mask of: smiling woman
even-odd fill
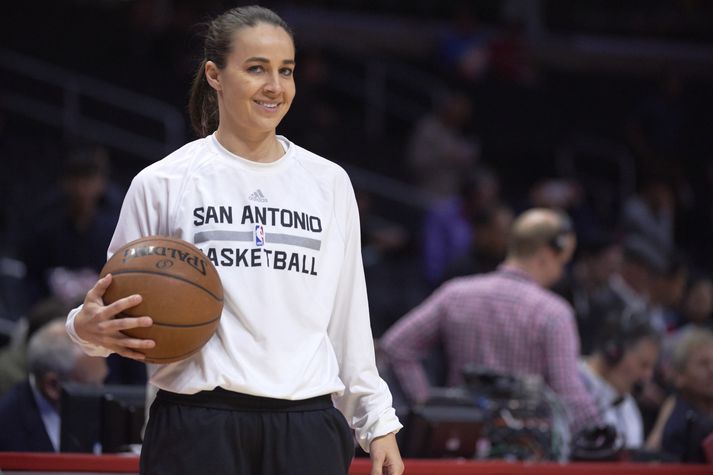
[[[293,75],[295,64],[295,51],[292,32],[284,21],[270,10],[254,7],[230,10],[214,20],[210,25],[205,39],[204,50],[205,57],[199,66],[192,87],[189,108],[193,127],[197,134],[203,137],[217,131],[222,143],[231,149],[227,142],[235,142],[237,137],[244,134],[248,136],[274,133],[277,126],[288,110],[295,95],[295,87]],[[234,145],[242,148],[239,143]]]
[[[194,78],[189,105],[192,124],[199,138],[141,171],[130,184],[108,252],[110,256],[128,242],[150,235],[170,236],[196,244],[216,266],[224,289],[224,306],[217,332],[196,354],[178,362],[149,367],[150,383],[159,389],[151,408],[141,455],[141,473],[162,474],[229,473],[274,474],[346,474],[354,454],[354,438],[371,457],[375,473],[398,475],[404,470],[394,434],[402,427],[393,410],[391,393],[376,369],[361,252],[358,211],[352,185],[343,168],[294,144],[275,131],[295,98],[295,48],[290,28],[272,10],[250,5],[229,10],[208,24],[203,59]],[[127,336],[123,331],[153,325],[152,315],[115,318],[142,301],[141,291],[106,306],[103,297],[113,278],[108,274],[89,291],[82,305],[68,314],[67,331],[87,353],[103,357],[113,352],[139,361],[155,341]]]
[[[238,30],[234,35],[233,46],[224,60],[225,64],[222,68],[215,61],[207,60],[205,64],[205,80],[217,95],[219,117],[216,138],[230,150],[243,157],[251,148],[245,141],[261,143],[265,141],[266,136],[274,135],[276,128],[289,109],[295,94],[295,85],[293,76],[295,51],[291,35],[282,27],[261,23],[247,29]],[[257,161],[275,161],[285,152],[273,138],[272,147],[251,158]]]

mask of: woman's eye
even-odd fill
[[[289,68],[281,68],[280,70],[280,74],[286,77],[289,77],[293,75],[293,69]]]
[[[247,70],[252,73],[259,73],[264,71],[264,70],[263,66],[259,65],[255,65],[254,66],[250,66]]]

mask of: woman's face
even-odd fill
[[[655,341],[648,338],[643,338],[635,344],[627,349],[624,354],[619,363],[615,365],[611,372],[610,377],[613,386],[622,393],[631,393],[636,384],[648,382],[652,378],[655,365],[657,361],[659,350],[659,345]]]
[[[696,324],[703,324],[710,316],[713,311],[713,281],[706,279],[702,279],[692,286],[686,298],[685,305],[685,310],[689,321]]]
[[[261,23],[253,27],[243,28],[234,33],[231,51],[226,58],[225,66],[222,70],[214,68],[214,80],[210,81],[212,74],[208,69],[209,82],[218,92],[220,108],[220,118],[221,126],[227,126],[235,132],[248,138],[252,136],[274,131],[290,107],[295,94],[295,85],[293,77],[295,52],[292,38],[282,27]]]
[[[709,399],[713,398],[713,347],[701,346],[692,350],[684,370],[677,378],[678,387],[698,397]]]

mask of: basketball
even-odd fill
[[[125,334],[137,338],[155,340],[155,348],[140,351],[146,355],[145,362],[163,364],[181,360],[195,353],[211,338],[218,326],[223,306],[223,289],[218,273],[208,258],[194,245],[184,240],[162,236],[149,236],[130,242],[119,249],[106,263],[101,272],[101,276],[112,273],[112,281],[103,297],[105,305],[134,294],[142,295],[142,302],[118,315],[116,318],[148,316],[153,319],[153,326],[124,330]]]

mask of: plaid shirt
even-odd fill
[[[472,363],[497,371],[517,375],[539,373],[567,406],[573,419],[572,427],[575,431],[589,423],[598,422],[597,409],[578,375],[579,342],[571,306],[562,298],[535,283],[524,271],[503,264],[494,273],[451,279],[389,329],[380,341],[381,350],[386,354],[405,393],[415,402],[425,401],[429,395],[429,383],[421,361],[441,342],[444,349],[448,367],[448,385],[453,386],[462,383],[461,371],[465,364]]]

